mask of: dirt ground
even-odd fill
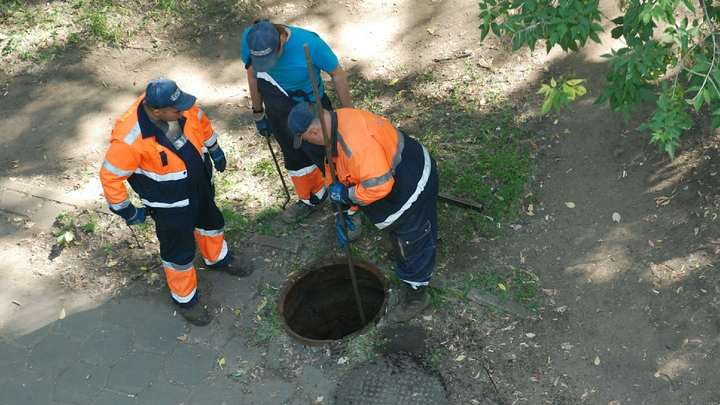
[[[256,17],[314,29],[334,48],[351,80],[386,83],[432,69],[438,77],[456,78],[468,62],[491,61],[497,69],[486,77],[508,92],[536,144],[534,176],[535,216],[522,215],[499,238],[477,238],[468,248],[439,257],[438,278],[471,271],[523,269],[535,275],[541,288],[541,309],[524,317],[448,309],[431,310],[420,322],[425,329],[424,352],[443,377],[451,404],[720,404],[716,372],[720,366],[720,276],[714,267],[720,261],[718,169],[719,143],[708,118],[700,116],[671,161],[648,144],[649,136],[634,130],[649,111],[634,113],[628,124],[604,106],[592,105],[602,86],[606,63],[599,56],[614,44],[608,37],[603,45],[590,44],[580,55],[522,51],[512,55],[506,42],[492,37],[480,44],[476,0],[426,0],[268,1],[247,4],[245,25],[228,24],[218,15],[202,33],[181,25],[161,38],[141,38],[120,50],[86,43],[63,54],[46,66],[4,64],[0,77],[3,83],[12,78],[0,94],[0,176],[94,202],[103,201],[97,176],[114,120],[133,102],[149,81],[162,75],[173,79],[194,96],[211,119],[236,171],[268,155],[267,146],[256,136],[247,104],[246,76],[238,55],[242,30]],[[51,234],[19,229],[17,243],[27,247],[33,270],[18,276],[26,283],[52,280],[58,291],[85,291],[98,298],[131,291],[164,294],[162,280],[150,286],[136,269],[143,266],[160,272],[157,248],[149,234],[134,235],[115,217],[98,213],[100,230],[76,247],[58,250]],[[284,230],[279,222],[270,220],[287,239],[305,241],[300,255],[240,240],[234,246],[254,256],[258,271],[302,265],[301,260],[325,254],[332,239],[326,213],[316,216],[317,222]],[[541,81],[569,72],[586,79],[589,94],[560,115],[538,116],[541,97],[534,94]],[[278,180],[269,178],[244,192],[255,197],[244,202],[247,209],[274,202]],[[602,6],[610,19],[618,15],[613,1]],[[5,212],[3,220],[11,221],[24,212]],[[359,243],[379,243],[373,235]]]

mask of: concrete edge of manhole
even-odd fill
[[[411,400],[413,404],[423,404],[444,405],[449,404],[445,384],[440,374],[435,368],[415,357],[402,353],[397,353],[376,357],[364,363],[353,370],[346,376],[335,391],[336,405],[405,404]]]

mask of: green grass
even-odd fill
[[[412,87],[404,93],[382,83],[354,82],[352,92],[358,108],[370,110],[386,117],[397,127],[420,141],[437,161],[441,193],[481,203],[485,209],[480,213],[440,202],[438,206],[439,232],[443,240],[440,250],[446,254],[461,249],[480,236],[494,237],[501,234],[507,227],[507,223],[516,218],[519,207],[530,202],[532,174],[530,161],[532,135],[523,132],[514,109],[509,105],[503,92],[486,84],[486,79],[473,61],[467,59],[464,70],[456,77],[449,77],[440,82],[432,70],[416,73],[413,79],[402,79]],[[419,100],[411,110],[404,100],[402,107],[397,106],[405,93],[413,93],[412,100]]]
[[[537,276],[525,270],[515,268],[505,274],[490,269],[485,272],[466,273],[438,289],[431,289],[431,301],[436,307],[453,308],[467,305],[466,295],[471,288],[477,289],[480,294],[490,293],[499,298],[502,303],[511,300],[515,300],[529,310],[539,310]]]
[[[257,293],[263,296],[263,301],[253,312],[252,317],[257,325],[246,330],[249,336],[249,343],[257,345],[263,344],[279,336],[284,330],[277,312],[276,301],[280,289],[271,284],[259,284],[257,288]]]
[[[266,179],[278,175],[277,170],[274,163],[271,159],[265,158],[260,158],[252,167],[250,172],[254,175],[259,175]]]
[[[214,31],[221,32],[250,24],[254,11],[254,1],[229,1],[160,0],[151,2],[138,0],[129,1],[115,0],[71,0],[59,2],[42,2],[11,0],[0,3],[0,58],[6,61],[25,60],[41,63],[51,60],[54,55],[60,54],[68,47],[78,44],[101,43],[116,47],[132,42],[139,34],[148,34],[158,38],[167,38],[178,25],[193,27],[198,34]],[[157,48],[163,48],[156,40]]]

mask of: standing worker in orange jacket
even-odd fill
[[[437,222],[436,205],[439,185],[435,161],[421,144],[395,128],[386,119],[366,111],[342,108],[335,111],[324,110],[325,127],[329,130],[331,153],[337,179],[328,179],[330,197],[333,203],[344,205],[356,205],[378,228],[387,230],[397,255],[396,273],[407,287],[405,293],[398,297],[385,316],[386,322],[397,323],[409,321],[429,305],[428,285],[434,269],[437,234]],[[324,145],[324,140],[320,119],[317,113],[315,104],[300,103],[291,110],[288,119],[288,127],[295,135],[294,147],[299,148],[303,140],[316,145]],[[337,216],[335,228],[339,244],[342,248],[349,242]],[[350,230],[352,224],[346,220],[346,224]]]
[[[210,322],[211,316],[205,307],[198,304],[199,297],[196,272],[193,262],[197,245],[208,268],[227,272],[238,277],[245,277],[252,273],[253,269],[234,262],[224,237],[224,218],[214,202],[213,167],[220,172],[225,171],[226,159],[210,122],[203,112],[195,103],[195,97],[179,89],[175,82],[164,77],[150,82],[145,92],[116,122],[100,173],[101,181],[110,210],[124,218],[129,226],[144,222],[147,214],[154,218],[161,257],[172,299],[185,319],[194,325],[203,326]],[[126,179],[146,207],[137,208],[131,203],[124,183]]]

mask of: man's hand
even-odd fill
[[[145,222],[146,218],[146,208],[136,208],[136,212],[134,216],[128,219],[126,219],[126,223],[128,226],[135,225]]]
[[[346,247],[348,243],[348,237],[343,228],[338,214],[335,214],[336,219],[335,222],[335,230],[339,246],[342,248]],[[344,215],[344,220],[346,228],[351,231],[356,230],[355,226],[352,221],[348,215]]]
[[[264,137],[268,137],[272,135],[272,133],[268,121],[263,111],[262,117],[258,118],[253,118],[255,122],[256,127],[260,135]]]
[[[330,197],[331,201],[335,204],[345,204],[352,205],[349,201],[348,192],[348,188],[339,182],[334,182],[336,183],[331,184],[328,189],[330,193]]]
[[[217,148],[209,152],[214,164],[215,169],[219,172],[224,172],[227,164],[225,154],[219,146]]]

